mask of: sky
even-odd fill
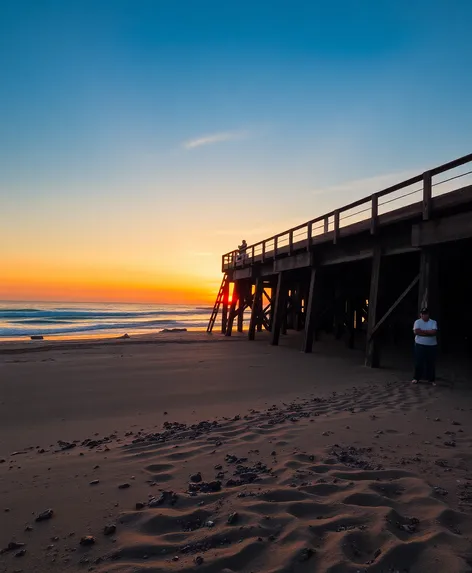
[[[472,92],[472,2],[468,0],[347,0],[329,1],[85,0],[0,0],[0,300],[97,301],[192,303],[213,301],[221,279],[221,255],[235,248],[242,238],[255,242],[439,164],[471,152],[472,114],[469,97]]]

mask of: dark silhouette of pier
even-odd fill
[[[469,354],[471,350],[472,286],[472,187],[465,178],[472,173],[472,153],[351,203],[247,247],[244,252],[234,251],[222,255],[223,279],[208,327],[212,331],[221,313],[221,333],[230,337],[236,322],[237,331],[243,332],[249,310],[248,339],[253,340],[261,330],[269,330],[271,344],[278,345],[281,336],[292,330],[302,332],[302,350],[310,353],[320,335],[328,334],[351,347],[365,347],[365,364],[372,367],[380,366],[381,349],[390,346],[412,345],[412,324],[421,306],[430,306],[432,317],[439,321],[441,348]]]

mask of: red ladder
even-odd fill
[[[225,273],[223,277],[221,285],[216,299],[210,319],[208,324],[207,331],[208,333],[212,332],[216,319],[218,315],[219,309],[224,300],[225,292],[227,292],[227,287],[229,283],[229,276]]]

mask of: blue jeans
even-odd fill
[[[437,347],[419,344],[415,343],[414,354],[415,369],[414,372],[414,379],[418,380],[422,379],[431,382],[435,382],[435,367]]]

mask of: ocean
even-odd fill
[[[211,307],[178,305],[97,303],[0,302],[0,340],[17,340],[26,339],[34,335],[42,335],[45,339],[64,338],[116,337],[125,334],[149,334],[158,332],[164,329],[184,328],[190,331],[205,330],[211,313]]]

